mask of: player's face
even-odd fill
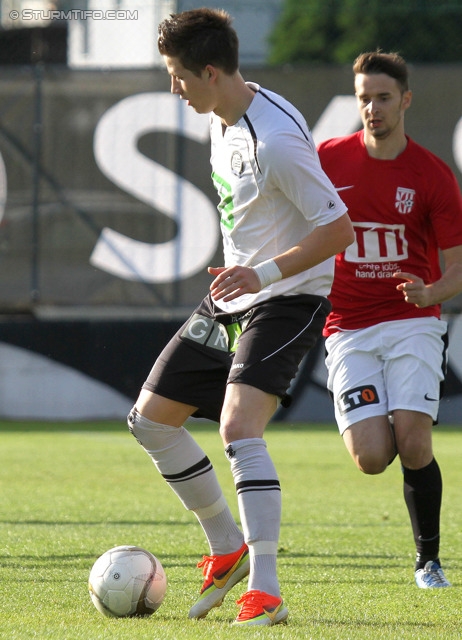
[[[358,74],[355,78],[355,90],[361,117],[366,133],[378,140],[387,138],[396,131],[404,131],[403,117],[406,109],[410,106],[411,98],[411,91],[402,92],[396,80],[386,74]]]
[[[197,113],[208,113],[212,111],[214,106],[210,82],[210,71],[206,69],[202,71],[200,76],[195,75],[192,71],[183,67],[178,58],[166,56],[163,55],[167,70],[171,78],[171,93],[179,95],[180,99],[186,100],[189,106],[193,107]]]

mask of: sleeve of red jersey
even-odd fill
[[[439,171],[432,172],[431,178],[428,174],[425,178],[431,180],[432,187],[430,191],[431,202],[429,202],[430,212],[433,227],[438,246],[442,250],[448,249],[462,244],[462,194],[456,178],[450,167],[442,163],[439,166]]]

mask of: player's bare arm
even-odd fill
[[[284,253],[273,258],[281,274],[282,278],[286,278],[311,268],[342,251],[354,241],[354,231],[348,215],[345,214],[336,220],[326,225],[319,226],[299,243]],[[210,286],[211,295],[214,300],[224,299],[225,303],[248,293],[256,293],[262,289],[262,283],[255,268],[235,265],[230,267],[209,267],[208,272],[216,276]]]
[[[352,224],[348,214],[345,214],[331,223],[317,227],[314,231],[301,240],[301,242],[274,259],[282,274],[283,278],[286,278],[308,269],[312,268],[333,256],[344,251],[350,245],[354,242],[355,236]]]
[[[442,251],[445,265],[445,269],[441,278],[433,283],[427,284],[419,277],[414,274],[406,272],[397,272],[393,274],[395,278],[406,280],[405,282],[398,284],[396,288],[403,293],[405,301],[420,308],[441,303],[452,298],[462,292],[462,244],[458,246]]]

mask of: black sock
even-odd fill
[[[424,567],[427,561],[434,560],[438,562],[440,535],[440,515],[442,496],[442,480],[439,466],[434,458],[431,463],[422,469],[412,470],[403,467],[404,483],[404,497],[410,516],[416,548],[416,570]]]

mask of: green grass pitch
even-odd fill
[[[68,424],[0,423],[0,637],[10,640],[37,638],[60,640],[209,640],[242,638],[385,639],[462,638],[462,505],[461,480],[462,428],[436,426],[434,438],[435,453],[442,469],[444,485],[441,558],[452,589],[420,590],[413,583],[414,544],[402,494],[402,475],[397,461],[381,476],[367,477],[355,469],[334,426],[324,425],[272,424],[264,436],[279,473],[283,492],[283,520],[280,539],[279,574],[283,595],[289,610],[289,624],[268,628],[235,628],[230,625],[237,612],[235,602],[246,588],[239,584],[228,596],[221,608],[214,609],[204,621],[189,621],[186,615],[198,592],[203,574],[195,566],[208,549],[201,529],[194,516],[184,510],[123,423]],[[149,549],[162,561],[170,584],[162,607],[149,619],[108,619],[96,611],[88,595],[87,582],[92,563],[106,550],[119,544],[134,544]],[[237,511],[232,479],[215,424],[191,423],[190,429],[211,458],[235,516]]]

